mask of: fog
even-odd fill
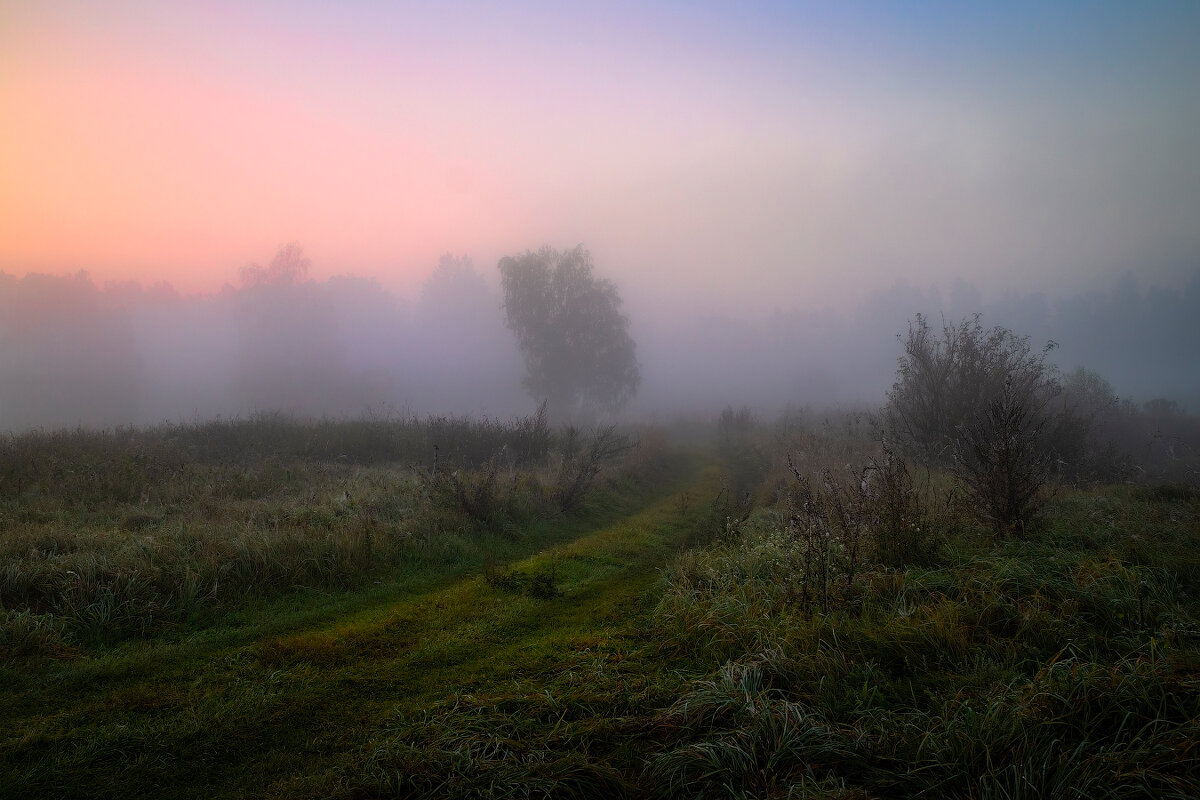
[[[1200,4],[1167,0],[1148,7],[1114,3],[898,4],[523,3],[167,4],[9,1],[0,14],[0,428],[160,423],[280,410],[301,415],[527,413],[537,401],[522,390],[523,365],[501,308],[498,261],[530,249],[588,247],[599,275],[618,287],[642,368],[639,392],[625,413],[636,418],[744,404],[767,411],[790,404],[879,403],[891,382],[901,335],[916,312],[952,321],[970,314],[1057,347],[1052,356],[1064,370],[1085,364],[1136,403],[1166,395],[1200,411],[1195,362],[1200,220]],[[276,248],[289,241],[303,248],[275,265]]]
[[[42,427],[152,425],[279,411],[300,416],[488,415],[502,417],[530,413],[540,401],[522,390],[523,362],[505,319],[494,268],[477,266],[465,255],[444,255],[412,297],[399,297],[368,277],[336,276],[321,280],[310,278],[310,263],[298,245],[289,245],[263,266],[251,264],[217,293],[184,295],[167,285],[108,284],[100,287],[86,275],[0,275],[0,427],[14,431]],[[1195,368],[1195,348],[1200,339],[1200,273],[1198,268],[1182,286],[1143,286],[1130,274],[1107,286],[1059,296],[1010,293],[989,297],[962,278],[947,286],[920,286],[904,281],[867,293],[849,313],[796,307],[758,316],[638,310],[637,287],[621,287],[644,381],[625,415],[631,419],[667,419],[680,412],[712,413],[727,405],[746,406],[769,415],[790,406],[870,406],[882,402],[892,382],[902,334],[916,313],[948,322],[979,313],[985,325],[1003,325],[1029,338],[1035,349],[1054,341],[1052,360],[1065,372],[1084,365],[1108,380],[1119,395],[1138,404],[1166,397],[1193,411],[1200,409],[1200,371]]]

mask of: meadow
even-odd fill
[[[768,422],[732,410],[720,417],[667,428],[554,430],[541,413],[513,420],[377,418],[354,421],[301,421],[278,415],[140,430],[44,432],[8,437],[0,454],[0,525],[0,795],[18,797],[1194,797],[1200,795],[1200,489],[1185,482],[1055,483],[1043,491],[1038,524],[1011,536],[983,524],[950,474],[919,467],[882,447],[866,414],[805,414]]]

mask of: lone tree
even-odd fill
[[[621,313],[621,299],[613,282],[595,277],[589,252],[580,245],[562,253],[548,247],[499,260],[507,324],[515,334],[527,369],[523,384],[533,398],[547,400],[552,416],[570,421],[589,420],[601,412],[616,413],[635,395],[641,376],[627,317]]]

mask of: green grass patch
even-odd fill
[[[91,650],[73,661],[41,661],[36,672],[11,662],[3,674],[13,688],[0,702],[0,717],[6,721],[0,760],[0,794],[19,796],[177,797],[270,796],[359,796],[389,792],[394,785],[437,792],[401,765],[421,762],[427,773],[455,759],[458,745],[489,753],[485,720],[499,718],[549,745],[578,742],[554,757],[535,747],[546,766],[541,779],[562,787],[600,780],[596,785],[621,786],[641,753],[629,740],[635,715],[642,724],[680,682],[658,662],[641,626],[661,566],[695,534],[701,512],[681,515],[676,494],[686,486],[699,496],[718,491],[715,467],[698,456],[676,453],[635,482],[620,479],[595,493],[575,513],[534,521],[519,537],[469,536],[454,544],[454,559],[438,556],[407,566],[401,576],[351,591],[303,590],[247,602],[192,629]],[[509,573],[533,576],[553,571],[555,594],[544,597],[494,586],[485,577],[486,567],[499,564]],[[508,767],[481,771],[463,766],[461,782],[519,774]]]
[[[829,611],[814,611],[796,598],[804,563],[778,517],[766,511],[739,527],[736,535],[680,557],[669,570],[654,619],[665,649],[710,660],[709,676],[692,682],[664,715],[672,736],[650,759],[649,782],[661,796],[1017,797],[1193,797],[1200,794],[1195,742],[1200,741],[1200,607],[1192,564],[1200,549],[1196,505],[1188,494],[1111,489],[1061,494],[1050,503],[1048,527],[1027,540],[994,542],[967,527],[947,539],[936,566],[890,569],[875,563],[851,585],[839,585]]]

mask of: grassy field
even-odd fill
[[[1200,492],[1184,485],[1059,488],[1047,502],[1043,524],[1023,538],[998,536],[970,519],[942,476],[901,473],[853,420],[824,427],[719,432],[707,446],[684,445],[643,430],[636,450],[615,448],[577,502],[564,502],[588,448],[531,419],[485,426],[443,419],[433,441],[417,421],[314,426],[275,419],[105,437],[80,433],[10,440],[4,474],[0,737],[1,797],[1200,797]]]

